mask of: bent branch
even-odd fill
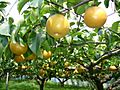
[[[104,60],[107,59],[111,58],[112,56],[116,56],[120,54],[120,49],[117,49],[110,51],[104,54],[99,58],[98,58],[97,62],[93,64],[93,66],[97,65]]]

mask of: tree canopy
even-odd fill
[[[60,78],[65,78],[65,80],[72,78],[77,78],[86,80],[91,81],[95,84],[98,90],[103,90],[103,83],[109,81],[113,76],[117,82],[119,76],[120,50],[120,20],[112,23],[112,26],[105,26],[106,19],[111,15],[104,14],[103,11],[98,10],[98,9],[94,10],[92,9],[90,13],[91,17],[87,17],[89,24],[95,25],[96,25],[102,22],[99,27],[94,26],[92,28],[87,25],[85,21],[85,12],[91,7],[98,7],[102,2],[107,9],[111,3],[114,4],[114,13],[118,13],[120,16],[120,0],[106,0],[102,1],[96,0],[19,0],[15,3],[17,3],[17,9],[20,14],[23,15],[24,19],[20,21],[16,24],[13,17],[6,16],[5,12],[5,7],[11,3],[4,1],[0,1],[0,77],[4,76],[7,72],[19,74],[25,74],[37,77],[38,83],[40,79],[43,83],[45,79],[49,79],[53,77]],[[53,34],[57,35],[62,34],[63,37],[55,38]],[[57,15],[55,19],[51,18],[53,15]],[[115,66],[115,69],[110,69],[110,66]],[[104,19],[104,23],[101,21],[103,17],[107,17]],[[44,57],[43,52],[45,50],[45,54],[47,58]],[[98,20],[94,23],[93,19]],[[28,8],[24,9],[25,5]],[[59,14],[62,15],[60,19]],[[93,18],[93,12],[95,16]],[[106,74],[108,76],[106,79]],[[16,60],[17,57],[17,62]]]

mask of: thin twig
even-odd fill
[[[70,8],[66,9],[65,9],[62,11],[60,11],[65,13],[69,11],[73,8],[77,8],[78,7],[91,1],[93,0],[85,0],[81,2]]]
[[[13,8],[17,2],[19,0],[16,0],[10,8],[8,12],[5,16],[7,17]]]
[[[114,14],[119,12],[120,10],[120,9],[118,10],[117,10],[112,13],[106,16],[108,16],[108,17]]]
[[[87,41],[88,42],[78,43],[74,43],[69,45],[70,46],[82,46],[86,44],[96,44],[94,45],[102,44],[106,44],[106,42],[99,42]],[[62,46],[60,43],[59,47],[62,47],[67,46],[68,47],[68,43],[62,43]]]

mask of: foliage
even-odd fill
[[[41,80],[46,79],[51,79],[52,77],[69,79],[70,78],[75,78],[84,79],[89,81],[95,84],[99,90],[103,90],[99,88],[102,87],[103,83],[108,81],[111,80],[111,76],[115,78],[114,73],[108,70],[109,66],[114,65],[117,67],[117,75],[119,74],[120,52],[120,20],[116,21],[110,27],[106,26],[103,26],[99,28],[90,28],[85,25],[84,20],[84,13],[86,9],[92,6],[99,6],[101,2],[97,0],[41,0],[19,0],[17,6],[19,13],[23,15],[24,19],[18,23],[14,23],[15,20],[11,17],[5,15],[4,8],[10,3],[6,2],[0,2],[1,19],[0,24],[0,77],[5,76],[6,73],[9,72],[14,75],[28,75],[32,77],[37,76],[40,76],[36,78]],[[58,13],[64,15],[69,20],[70,24],[70,30],[68,34],[64,37],[59,39],[55,39],[49,35],[46,31],[46,24],[47,20],[50,16],[54,14],[58,14]],[[10,50],[9,45],[11,41],[14,41],[24,45],[25,43],[28,47],[27,53],[24,53],[25,61],[16,63],[14,59],[16,55]],[[52,55],[50,58],[46,59],[42,56],[42,50],[51,51]],[[118,0],[117,1],[111,0],[115,5],[115,12],[119,12],[117,13],[120,14],[120,1]],[[107,9],[109,6],[110,0],[103,0],[104,4]],[[37,57],[32,60],[27,60],[26,58],[33,54]],[[26,66],[31,68],[18,69],[22,66]],[[44,74],[40,75],[40,70],[43,70]],[[80,71],[82,69],[79,67],[84,67],[84,70]],[[65,64],[66,62],[70,63],[66,66]],[[107,75],[109,76],[109,80],[105,76]],[[27,5],[27,9],[23,8]],[[104,80],[103,79],[104,76]]]

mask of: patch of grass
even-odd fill
[[[79,87],[70,85],[66,85],[63,87],[61,87],[59,83],[48,82],[45,86],[45,90],[91,90],[89,88],[83,87]]]
[[[38,90],[38,87],[35,83],[23,81],[23,82],[13,84],[9,86],[9,89],[12,90]]]
[[[39,90],[39,86],[36,82],[35,80],[11,80],[13,81],[9,81],[9,90]],[[68,85],[64,85],[66,86],[62,87],[59,85],[61,84],[55,83],[48,81],[45,85],[45,89],[43,90],[91,90],[89,88],[83,87],[79,87]],[[5,90],[5,81],[0,81],[0,90]]]
[[[15,81],[9,81],[9,90],[39,90],[39,88],[37,84],[32,80],[23,81],[17,80],[13,80]],[[5,82],[3,80],[1,84],[0,90],[5,90]]]

